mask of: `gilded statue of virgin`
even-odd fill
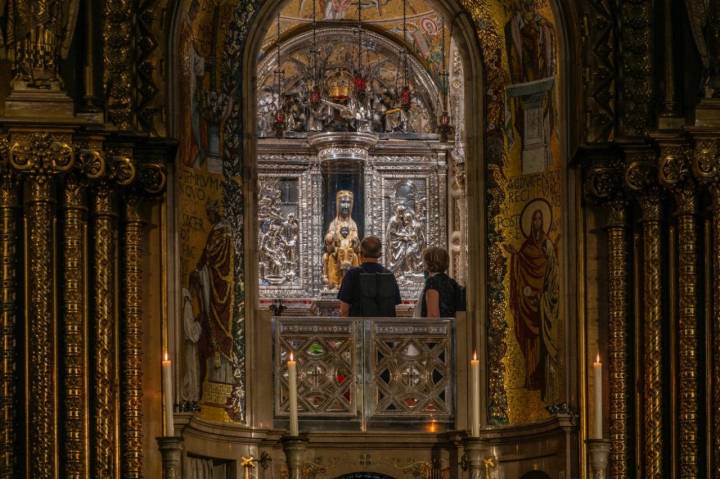
[[[348,190],[339,190],[336,195],[336,215],[327,229],[324,240],[325,244],[325,251],[323,255],[323,278],[327,289],[332,290],[339,288],[346,271],[360,263],[358,254],[359,242],[357,225],[351,216],[353,204],[353,193]]]

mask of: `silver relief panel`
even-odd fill
[[[366,229],[382,239],[384,247],[383,264],[397,276],[403,300],[415,300],[424,285],[423,273],[422,252],[427,246],[447,247],[446,223],[446,173],[447,169],[443,151],[431,151],[428,156],[378,156],[371,158],[371,163],[365,173],[366,207]]]
[[[365,234],[372,234],[381,238],[384,244],[383,261],[386,266],[394,269],[399,281],[403,300],[415,300],[423,287],[421,254],[424,247],[434,245],[447,247],[447,167],[444,150],[430,143],[419,142],[411,147],[404,143],[402,154],[385,156],[380,146],[363,161],[364,199],[355,199],[364,202],[365,218]],[[265,299],[282,298],[320,299],[323,286],[322,273],[323,235],[323,182],[319,159],[309,152],[305,140],[263,140],[258,158],[258,202],[262,201],[258,219],[258,245],[271,224],[277,224],[274,234],[295,229],[284,226],[293,212],[297,221],[297,257],[291,262],[289,253],[280,261],[288,266],[280,276],[263,277],[263,272],[272,270],[259,262],[260,297]],[[281,202],[278,213],[266,212],[264,196],[278,196],[271,189],[285,188],[291,190],[297,185],[297,200]],[[270,263],[278,271],[277,260],[274,264],[260,247],[257,261]],[[398,213],[398,205],[404,206],[402,222],[390,228],[392,220]],[[391,236],[395,241],[394,249],[388,252]],[[264,185],[277,185],[269,189]],[[271,244],[271,252],[277,249]],[[287,153],[294,150],[299,154]]]
[[[313,256],[312,238],[313,234],[313,217],[310,203],[312,187],[311,164],[309,157],[284,155],[264,155],[259,157],[258,192],[258,278],[262,298],[306,297],[313,288],[313,267],[307,260]]]

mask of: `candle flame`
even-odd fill
[[[473,353],[473,360],[476,361],[477,359],[477,354],[475,350]]]
[[[294,361],[294,356],[293,352],[290,352],[289,361]]]
[[[600,363],[600,356],[598,351],[596,358],[596,362],[599,363]]]
[[[164,361],[168,361],[168,355],[167,351],[165,352],[164,353]]]

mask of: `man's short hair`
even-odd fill
[[[360,245],[361,255],[366,258],[379,258],[382,254],[382,243],[380,239],[375,236],[366,236],[362,241]]]
[[[443,248],[434,246],[432,247],[428,247],[423,253],[423,258],[426,270],[430,273],[443,273],[449,268],[449,256],[447,251]]]

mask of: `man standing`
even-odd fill
[[[377,262],[382,253],[382,244],[380,239],[374,236],[368,236],[363,239],[360,245],[360,255],[361,265],[347,271],[343,279],[338,295],[340,302],[340,316],[345,317],[395,317],[395,305],[401,303],[400,291],[394,275]]]

